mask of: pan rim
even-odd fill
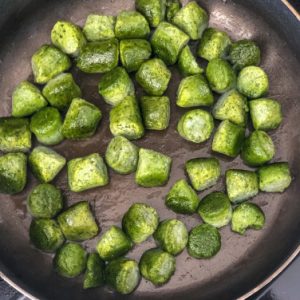
[[[294,260],[300,253],[300,246],[299,244],[296,248],[282,264],[275,269],[277,270],[274,271],[268,276],[263,281],[241,296],[238,297],[237,300],[245,300],[252,296],[256,293],[263,289],[265,287],[270,283],[281,275]],[[9,275],[5,274],[4,272],[0,270],[0,277],[7,283],[19,292],[31,300],[40,300],[39,298],[35,297],[32,293],[27,291],[19,285],[18,281],[23,282],[20,280],[15,280],[11,279]]]

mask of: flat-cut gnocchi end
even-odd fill
[[[113,260],[108,263],[105,269],[105,275],[106,283],[113,289],[119,293],[124,295],[132,293],[137,287],[140,281],[140,273],[139,269],[138,264],[135,260],[127,258],[119,258],[114,260]]]
[[[146,204],[142,203],[134,203],[128,210],[124,215],[122,221],[122,227],[124,231],[136,245],[143,242],[149,238],[153,234],[157,228],[159,221],[159,217],[157,211],[152,207]]]
[[[54,267],[57,273],[63,277],[72,278],[76,277],[83,273],[86,268],[87,258],[87,254],[83,247],[76,243],[72,243],[70,242],[65,244],[57,251],[55,256],[53,262]]]
[[[260,207],[253,203],[246,202],[239,205],[234,209],[232,217],[231,226],[232,231],[236,232],[242,235],[246,232],[247,229],[253,229],[258,230],[262,229],[265,223],[265,217],[263,212],[260,208]]]
[[[170,254],[158,248],[153,248],[155,249],[150,249],[145,252],[141,257],[139,265],[141,273],[143,277],[151,282],[155,285],[161,285],[166,283],[171,278],[175,271],[176,267],[176,261],[174,257]]]

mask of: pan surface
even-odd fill
[[[183,299],[234,299],[253,289],[274,272],[294,253],[299,245],[300,233],[300,176],[298,176],[300,163],[300,25],[287,9],[278,1],[241,1],[202,0],[197,2],[210,12],[210,25],[227,31],[234,40],[247,38],[256,40],[262,49],[262,66],[270,76],[270,88],[269,96],[279,100],[283,105],[284,120],[279,129],[270,133],[277,148],[275,161],[289,161],[294,178],[291,187],[283,194],[270,194],[260,193],[253,201],[261,206],[266,215],[266,227],[261,231],[248,231],[245,236],[234,235],[228,226],[221,229],[222,241],[222,250],[211,260],[198,260],[190,258],[185,251],[177,257],[177,271],[168,284],[158,288],[143,279],[137,290],[131,295],[125,297],[114,293],[106,287],[87,291],[82,290],[82,278],[66,279],[59,277],[52,268],[52,256],[40,252],[31,245],[28,238],[28,228],[31,220],[26,210],[26,195],[37,182],[31,175],[26,188],[22,193],[15,196],[0,195],[0,268],[1,272],[34,297],[41,299],[98,299]],[[7,1],[0,1],[0,116],[9,116],[11,109],[11,95],[14,87],[22,80],[32,80],[30,59],[35,50],[43,44],[50,42],[50,31],[54,23],[59,19],[66,19],[82,26],[88,14],[95,12],[115,15],[124,9],[131,9],[134,5],[134,0],[71,0]],[[169,182],[165,187],[146,189],[135,186],[133,175],[123,176],[110,172],[111,181],[108,186],[76,194],[68,190],[65,169],[53,182],[63,189],[67,205],[83,200],[89,200],[103,232],[113,224],[119,225],[124,213],[133,202],[146,202],[158,209],[161,219],[176,217],[186,223],[189,229],[200,222],[199,217],[177,215],[164,207],[164,197],[174,182],[184,176],[183,166],[186,160],[197,157],[213,155],[210,150],[211,140],[204,144],[196,145],[183,140],[176,132],[176,124],[180,116],[185,110],[175,106],[176,92],[180,77],[176,67],[172,67],[173,78],[167,92],[172,102],[172,120],[169,128],[163,132],[147,132],[144,138],[138,141],[137,145],[166,153],[173,158],[173,166]],[[99,106],[104,115],[96,135],[91,139],[75,142],[66,141],[53,148],[69,159],[82,156],[95,152],[104,153],[111,136],[108,126],[108,116],[109,108],[97,93],[97,85],[101,76],[83,74],[74,68],[72,72],[83,91],[83,97]],[[155,246],[153,239],[135,247],[127,256],[138,259],[145,250]],[[222,163],[222,174],[229,168],[246,168],[239,159],[231,160],[219,157]],[[214,190],[224,190],[224,180],[220,180],[217,186],[200,194],[200,198]],[[94,249],[98,237],[83,244],[88,250]]]

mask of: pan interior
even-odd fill
[[[222,248],[217,256],[209,260],[198,260],[190,258],[185,251],[177,257],[177,271],[168,284],[158,288],[143,280],[135,293],[128,297],[132,299],[180,299],[184,296],[190,299],[233,299],[251,289],[276,269],[299,244],[300,228],[300,202],[298,198],[300,187],[298,173],[300,162],[300,138],[298,129],[300,125],[299,81],[300,69],[300,42],[285,33],[292,24],[288,19],[293,17],[282,12],[283,22],[287,29],[282,29],[275,11],[285,11],[278,1],[237,1],[198,1],[210,14],[210,25],[227,31],[234,40],[243,39],[255,39],[262,49],[262,66],[270,76],[270,88],[269,96],[279,100],[283,105],[284,121],[280,128],[270,133],[277,149],[275,161],[289,161],[295,179],[288,191],[282,194],[270,194],[260,193],[253,201],[261,206],[266,215],[266,225],[263,231],[248,231],[245,236],[234,235],[227,226],[221,229],[222,241]],[[206,143],[198,145],[184,141],[176,132],[176,123],[185,110],[175,106],[176,92],[181,77],[175,67],[171,67],[173,77],[167,92],[172,104],[172,120],[168,129],[162,132],[148,132],[143,139],[136,142],[138,146],[149,148],[165,153],[173,158],[173,166],[169,182],[165,187],[146,189],[135,186],[133,175],[123,176],[110,172],[110,184],[105,187],[76,194],[68,190],[65,169],[56,179],[54,183],[64,190],[67,206],[82,200],[89,200],[103,232],[113,224],[120,225],[121,218],[130,205],[135,202],[146,202],[157,209],[162,220],[166,218],[177,218],[185,222],[189,229],[200,222],[200,217],[177,215],[164,207],[164,197],[175,181],[184,177],[184,162],[191,158],[211,156],[211,140]],[[99,0],[53,0],[51,1],[26,1],[25,9],[19,11],[9,2],[2,1],[11,15],[11,21],[2,25],[0,55],[0,116],[9,115],[11,110],[11,95],[14,88],[21,80],[32,80],[30,59],[35,50],[43,44],[50,43],[50,32],[53,25],[58,19],[65,19],[83,25],[88,14],[95,12],[115,15],[124,9],[132,9],[135,1]],[[123,299],[106,288],[102,288],[86,291],[82,290],[82,278],[70,280],[59,277],[52,269],[52,256],[41,253],[31,246],[28,237],[30,218],[26,210],[26,196],[33,186],[37,184],[36,180],[31,176],[25,191],[15,196],[0,195],[0,269],[23,288],[37,298],[50,299]],[[101,76],[83,74],[74,68],[72,72],[83,91],[83,97],[99,106],[103,113],[104,117],[96,134],[93,138],[83,141],[73,142],[66,141],[53,148],[69,159],[82,156],[95,152],[104,153],[111,136],[108,126],[108,114],[110,108],[97,93],[97,85]],[[152,239],[134,248],[128,256],[138,260],[145,250],[155,246]],[[231,160],[218,157],[222,164],[222,175],[229,168],[246,168],[239,159]],[[200,194],[200,198],[214,190],[224,190],[224,180],[220,180],[218,185]],[[88,250],[94,250],[98,237],[84,243]],[[296,27],[295,34],[299,37],[300,28]]]

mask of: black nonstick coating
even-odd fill
[[[31,176],[25,190],[20,194],[12,197],[0,195],[0,268],[1,272],[30,294],[40,299],[98,299],[173,299],[234,299],[252,290],[265,279],[275,272],[299,247],[300,227],[300,179],[299,175],[300,157],[300,24],[296,19],[279,0],[242,0],[238,1],[204,0],[198,2],[210,12],[210,25],[227,31],[234,40],[245,38],[257,41],[262,51],[262,66],[270,76],[270,89],[269,96],[279,100],[283,105],[284,120],[279,129],[270,133],[275,143],[277,149],[275,161],[289,161],[294,178],[291,186],[284,194],[270,194],[260,193],[253,201],[261,206],[266,215],[266,227],[261,231],[248,231],[245,236],[234,235],[227,226],[221,229],[222,241],[222,249],[215,258],[208,260],[198,260],[190,258],[185,251],[177,257],[177,271],[168,284],[158,288],[143,279],[137,290],[131,295],[125,297],[117,294],[105,287],[87,291],[82,290],[82,278],[70,279],[61,278],[52,269],[52,256],[41,253],[30,244],[28,237],[30,218],[26,210],[26,197],[31,188],[37,183]],[[132,9],[134,4],[134,0],[41,0],[37,1],[23,0],[9,1],[1,0],[0,5],[0,116],[9,115],[11,110],[11,95],[14,87],[22,80],[27,79],[32,80],[30,59],[35,50],[43,44],[50,42],[50,31],[54,23],[59,19],[65,19],[83,25],[87,15],[93,12],[116,15],[123,9]],[[173,77],[167,93],[172,103],[172,120],[167,132],[147,132],[144,138],[137,141],[137,145],[153,149],[170,155],[173,159],[171,177],[166,187],[145,189],[136,186],[133,175],[123,176],[110,172],[111,181],[108,186],[77,194],[68,191],[65,170],[56,178],[55,183],[62,188],[68,205],[81,200],[89,201],[103,230],[114,224],[119,224],[124,213],[133,202],[146,202],[158,209],[161,219],[176,217],[186,223],[189,229],[200,222],[200,217],[176,215],[164,206],[164,196],[175,181],[184,177],[183,167],[186,160],[197,157],[213,155],[210,151],[211,140],[201,145],[192,144],[180,138],[175,129],[179,116],[186,110],[175,107],[175,98],[180,76],[175,67],[172,67]],[[107,145],[112,136],[108,127],[108,116],[109,108],[96,92],[100,75],[85,75],[74,68],[72,72],[83,91],[84,98],[98,105],[103,112],[104,117],[96,135],[92,138],[84,141],[72,142],[66,141],[54,148],[69,159],[97,152],[104,154]],[[138,260],[143,252],[155,244],[152,239],[134,248],[128,256]],[[222,163],[222,175],[227,168],[246,168],[238,158],[232,161],[219,156]],[[213,190],[224,190],[224,180],[220,180],[217,186],[200,194],[200,198]],[[87,249],[93,249],[99,237],[84,243]]]

